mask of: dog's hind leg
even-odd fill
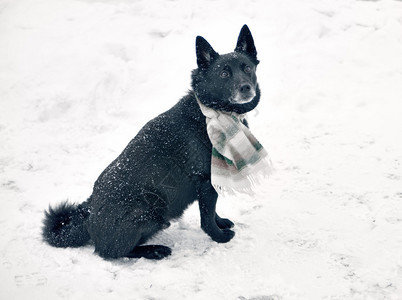
[[[124,256],[131,258],[139,258],[143,257],[148,259],[152,259],[159,260],[169,256],[172,252],[170,248],[162,245],[141,245],[144,243],[156,232],[162,229],[168,228],[170,224],[169,222],[163,223],[162,221],[153,223],[154,226],[148,226],[148,230],[142,233],[142,236],[133,250]]]
[[[100,256],[107,259],[114,258],[124,257],[133,258],[139,258],[143,257],[149,259],[156,259],[158,260],[170,255],[172,251],[169,247],[164,246],[160,245],[140,245],[143,239],[140,237],[142,236],[139,232],[130,234],[122,235],[118,238],[113,239],[109,239],[107,244],[104,242],[99,245],[95,244],[96,250]]]
[[[138,246],[133,249],[126,257],[133,258],[139,258],[143,257],[148,259],[152,259],[159,260],[164,258],[170,255],[171,254],[171,250],[169,247],[160,245],[144,245],[142,246]]]

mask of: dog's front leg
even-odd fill
[[[206,181],[201,187],[198,194],[198,198],[200,211],[201,221],[201,228],[215,241],[219,243],[225,243],[231,240],[234,236],[235,232],[229,229],[234,224],[229,220],[220,218],[216,213],[216,203],[218,195],[213,187],[210,183],[210,181]]]

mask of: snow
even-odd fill
[[[0,192],[2,208],[0,214],[0,299],[229,299],[252,300],[275,299],[402,299],[402,1],[308,0],[237,1],[219,0],[192,1],[66,0],[0,0]],[[66,199],[80,203],[90,195],[93,183],[107,164],[117,156],[145,122],[172,106],[190,88],[190,70],[196,67],[194,43],[196,35],[203,35],[219,53],[233,51],[242,24],[248,24],[253,34],[261,63],[257,69],[262,98],[258,111],[250,113],[250,124],[253,132],[270,152],[276,171],[258,190],[256,197],[232,196],[218,200],[218,214],[235,222],[236,237],[227,244],[216,244],[200,229],[198,207],[194,205],[168,229],[156,236],[152,241],[172,247],[173,256],[158,262],[143,259],[126,259],[106,261],[93,254],[93,245],[75,249],[55,249],[41,240],[41,221],[46,207]]]

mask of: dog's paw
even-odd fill
[[[147,258],[150,259],[154,259],[159,260],[171,255],[172,251],[169,247],[163,246],[159,246],[158,249],[154,249]]]
[[[234,223],[228,219],[224,218],[216,218],[216,222],[217,226],[221,229],[228,229],[234,227]]]
[[[224,230],[220,230],[219,234],[216,234],[210,237],[216,242],[221,243],[226,243],[228,242],[234,237],[235,233],[234,231],[227,229],[222,229]]]
[[[127,255],[127,257],[134,258],[139,258],[143,257],[148,259],[159,260],[171,255],[172,251],[169,247],[164,246],[160,245],[145,245],[143,246],[138,246],[132,251]]]

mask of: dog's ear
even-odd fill
[[[257,56],[257,52],[255,47],[253,38],[249,29],[247,25],[244,25],[241,30],[238,39],[235,51],[236,52],[242,53],[247,55],[258,63]]]
[[[196,49],[197,63],[199,68],[204,69],[208,68],[212,61],[218,57],[220,55],[216,52],[215,52],[211,45],[202,37],[201,36],[197,36],[196,41]]]

